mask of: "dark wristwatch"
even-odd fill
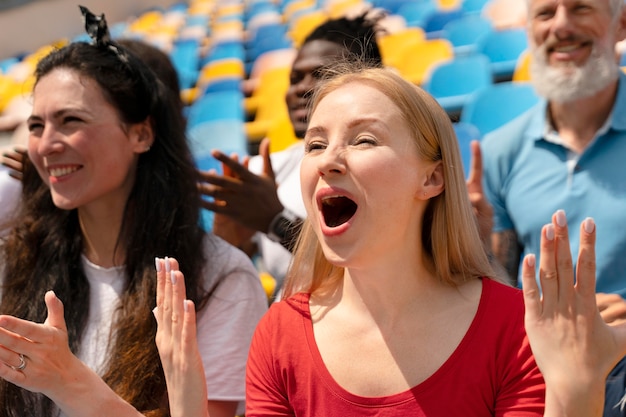
[[[282,245],[287,249],[291,251],[301,227],[302,221],[297,215],[285,207],[283,210],[274,217],[270,223],[267,235],[269,239]]]

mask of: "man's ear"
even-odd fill
[[[143,153],[149,151],[154,141],[154,134],[151,119],[152,118],[147,118],[142,122],[134,124],[131,126],[129,134],[130,139],[133,143],[133,148],[136,153]]]
[[[425,199],[429,199],[437,196],[443,192],[445,188],[445,184],[443,172],[443,166],[441,161],[436,161],[438,162],[434,163],[427,169],[424,183],[422,185],[422,189],[419,197]]]
[[[626,37],[626,5],[625,5],[623,6],[622,6],[620,14],[618,23],[618,27],[616,37],[616,41],[618,42],[623,41]]]

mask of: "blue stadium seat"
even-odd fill
[[[477,127],[469,123],[462,122],[452,123],[456,135],[462,160],[465,178],[469,177],[469,171],[471,164],[471,151],[470,144],[472,140],[481,140],[481,134]]]
[[[475,53],[478,45],[483,37],[487,35],[494,30],[492,23],[479,15],[470,14],[449,22],[442,29],[441,37],[450,41],[454,48],[455,56],[466,55]]]
[[[472,94],[491,84],[492,80],[491,69],[489,60],[483,55],[479,54],[474,55],[460,56],[436,65],[432,70],[429,77],[424,84],[424,89],[432,95],[447,112],[452,113],[459,113],[470,98]]]
[[[531,84],[526,82],[500,82],[484,88],[473,95],[462,110],[460,121],[472,124],[478,128],[482,136],[483,136],[517,117],[537,103],[540,100]]]
[[[500,29],[492,31],[482,37],[476,48],[476,52],[484,54],[490,59],[492,67],[492,72],[497,79],[511,79],[520,56],[527,48],[528,42],[525,28],[510,28],[506,29]]]

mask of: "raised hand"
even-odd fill
[[[255,175],[247,169],[247,158],[241,164],[237,158],[232,158],[218,151],[213,151],[213,156],[223,164],[225,175],[219,175],[213,171],[200,172],[201,183],[199,189],[202,195],[213,198],[213,201],[203,200],[203,207],[216,213],[226,215],[246,227],[255,231],[267,232],[270,222],[283,208],[278,198],[275,179],[269,155],[269,140],[265,139],[261,144],[259,152],[264,162],[263,175]]]
[[[545,226],[542,231],[541,251],[539,263],[539,279],[541,291],[535,277],[535,255],[527,255],[523,261],[522,278],[526,308],[525,325],[534,356],[546,382],[546,416],[582,416],[586,417],[601,416],[604,403],[605,379],[611,369],[626,353],[626,326],[608,326],[603,320],[596,305],[595,288],[595,245],[596,229],[593,220],[588,218],[580,226],[580,247],[575,273],[572,262],[565,213],[560,210],[553,215],[552,223]]]
[[[487,250],[491,250],[491,235],[493,227],[493,210],[484,193],[482,182],[482,175],[483,171],[482,160],[482,156],[479,142],[475,140],[470,143],[472,157],[469,174],[466,184],[470,201],[476,218],[478,223],[479,233],[482,240]]]
[[[23,177],[24,164],[27,160],[28,157],[26,149],[16,147],[12,150],[8,150],[3,153],[2,158],[2,164],[10,169],[9,175],[14,178],[21,181]]]
[[[173,258],[160,259],[156,257],[155,261],[157,273],[157,306],[154,312],[158,325],[156,337],[156,342],[164,371],[167,385],[171,417],[208,417],[207,391],[202,360],[198,349],[196,335],[196,318],[194,305],[192,301],[186,299],[184,276],[179,270],[178,262]]]

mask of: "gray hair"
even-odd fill
[[[609,0],[612,12],[615,16],[616,19],[619,13],[626,2],[626,0]],[[533,0],[526,0],[527,10],[531,9],[530,8],[530,5]]]

